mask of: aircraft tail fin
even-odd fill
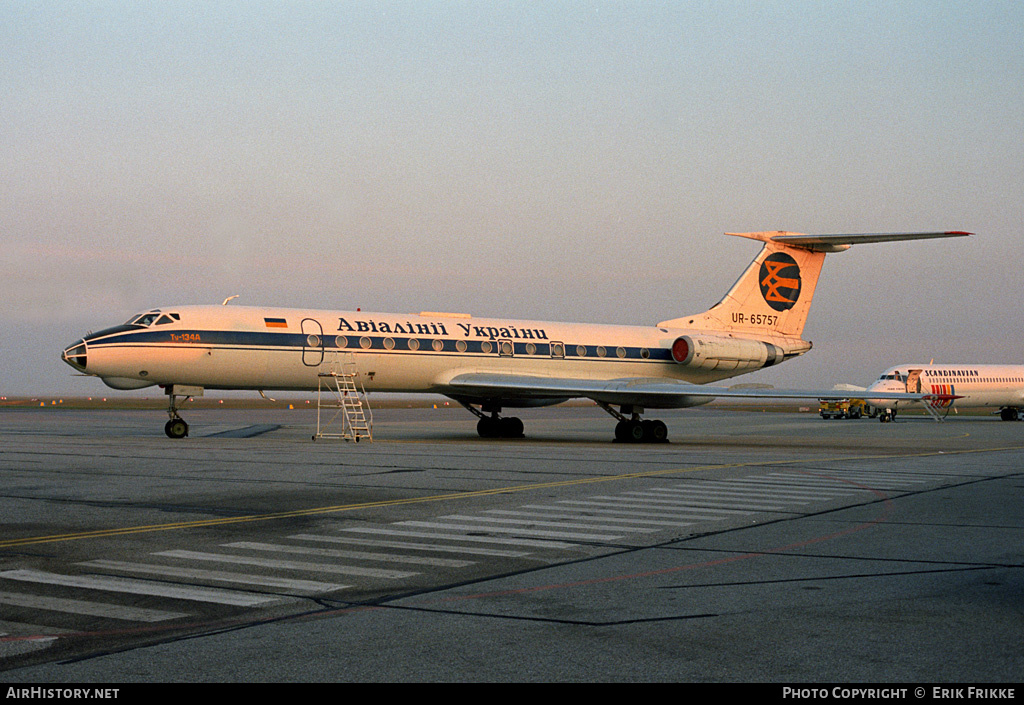
[[[805,324],[826,253],[843,251],[855,244],[966,236],[972,234],[961,231],[836,235],[814,235],[777,231],[726,234],[763,241],[762,250],[720,302],[704,313],[662,322],[658,326],[678,328],[696,327],[726,332],[799,338]]]

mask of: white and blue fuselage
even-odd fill
[[[929,406],[935,409],[997,409],[1004,420],[1015,420],[1024,406],[1024,365],[1004,364],[930,363],[897,365],[886,370],[865,391],[866,401],[875,408],[896,411],[902,404],[898,401],[871,398],[872,393],[887,392],[903,392],[924,394],[930,397]]]
[[[761,341],[736,341],[736,351],[708,363],[682,364],[673,357],[689,341],[701,342],[700,331],[660,327],[604,325],[474,318],[467,315],[434,313],[403,315],[364,312],[258,308],[235,306],[182,306],[157,309],[135,316],[123,325],[92,333],[68,347],[63,356],[68,363],[118,389],[134,389],[154,385],[188,385],[212,389],[318,390],[318,375],[326,364],[341,355],[351,355],[360,381],[367,391],[452,394],[451,379],[470,372],[600,380],[632,378],[677,380],[694,384],[706,384],[781,362],[786,356],[803,353],[810,347],[807,343],[765,335]]]

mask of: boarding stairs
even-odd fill
[[[362,439],[369,439],[372,443],[372,413],[362,384],[358,382],[358,372],[353,354],[338,352],[327,356],[321,365],[318,373],[317,430],[312,439],[324,438],[358,442]]]

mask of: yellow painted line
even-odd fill
[[[808,463],[830,463],[894,458],[916,458],[943,455],[954,455],[1015,450],[1024,450],[1024,447],[1012,446],[996,448],[910,453],[897,453],[826,458],[795,459],[721,464],[628,473],[602,477],[597,477],[451,493],[414,498],[387,500],[302,509],[264,514],[106,529],[65,534],[30,537],[0,541],[0,548],[5,548],[156,532],[271,521],[283,519],[353,511],[370,508],[389,507],[465,499],[590,484],[614,482],[631,479],[689,473],[710,470],[756,466],[769,466]]]

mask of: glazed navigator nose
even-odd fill
[[[66,348],[61,355],[62,360],[77,370],[85,372],[87,364],[87,346],[84,340],[80,339]]]

